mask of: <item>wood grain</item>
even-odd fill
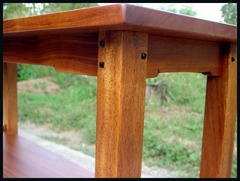
[[[8,133],[17,134],[18,128],[18,112],[17,93],[17,66],[16,64],[8,63],[3,63],[3,112],[5,129]]]
[[[115,5],[113,6],[103,6],[87,8],[84,8],[77,10],[66,11],[54,13],[35,16],[24,18],[13,19],[8,20],[4,20],[3,25],[4,36],[19,36],[48,34],[48,33],[52,34],[69,32],[72,33],[72,31],[76,33],[80,31],[81,32],[98,32],[100,28],[104,28],[106,25],[111,26],[117,25],[122,23],[122,15],[123,9],[122,11],[123,5]],[[83,29],[83,31],[80,30]]]
[[[40,65],[53,66],[57,71],[61,72],[76,73],[88,75],[97,76],[98,56],[98,34],[94,33],[89,33],[87,34],[73,34],[69,35],[65,34],[57,34],[53,36],[48,35],[27,37],[10,37],[4,39],[3,62],[21,63]],[[156,77],[159,72],[189,72],[206,73],[212,75],[221,75],[222,63],[221,65],[222,53],[222,44],[217,42],[213,42],[197,40],[193,40],[178,38],[165,37],[153,35],[149,35],[148,46],[147,78]]]
[[[147,73],[147,77],[157,77],[158,73],[171,72],[186,72],[207,73],[213,75],[221,75],[222,69],[222,44],[217,42],[204,41],[198,40],[192,40],[180,38],[165,37],[153,35],[149,35],[148,46],[148,54]]]
[[[13,62],[30,64],[52,66],[58,71],[64,72],[75,73],[90,75],[97,75],[97,48],[98,34],[77,34],[65,35],[57,34],[53,36],[47,35],[43,36],[21,37],[12,37],[4,39],[3,56],[4,62]]]
[[[3,178],[91,178],[95,175],[88,170],[75,164],[64,158],[57,155],[22,137],[15,135],[3,134]]]
[[[236,44],[228,44],[225,46],[225,50],[223,66],[223,72],[222,76],[216,77],[208,77],[207,82],[205,114],[203,136],[202,154],[201,163],[201,168],[200,177],[205,178],[223,178],[230,177],[231,173],[232,159],[234,139],[236,119],[236,109],[237,105],[236,103],[237,99],[236,92],[236,78],[237,74],[236,70],[237,64]],[[233,61],[232,56],[235,60]]]
[[[12,36],[18,36],[37,35],[63,33],[70,33],[68,34],[77,33],[96,32],[110,30],[125,30],[143,32],[165,36],[179,37],[183,38],[208,40],[212,41],[237,42],[237,30],[236,26],[203,20],[187,16],[170,13],[127,4],[114,4],[116,5],[103,6],[87,8],[63,12],[16,19],[8,20],[3,21],[3,37]]]
[[[142,148],[143,138],[144,114],[145,89],[146,85],[146,70],[147,60],[141,60],[141,53],[147,53],[147,34],[121,31],[119,32],[104,32],[100,33],[99,41],[105,40],[105,47],[99,47],[99,62],[104,62],[104,68],[98,68],[97,120],[96,143],[96,169],[95,171],[96,177],[124,177],[129,178],[141,176]]]
[[[4,133],[7,129],[7,128],[6,124],[3,124],[3,131]]]
[[[200,19],[184,15],[175,14],[173,13],[160,11],[147,8],[140,7],[132,5],[125,5],[125,23],[129,30],[133,30],[138,31],[147,32],[150,34],[154,34],[166,36],[177,37],[191,39],[195,39],[212,41],[237,42],[237,27],[233,25],[229,25]]]

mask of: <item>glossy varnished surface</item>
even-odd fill
[[[22,63],[39,65],[52,66],[58,71],[66,72],[83,74],[88,75],[97,75],[97,55],[98,47],[97,43],[98,39],[98,34],[92,33],[84,34],[57,34],[53,36],[49,35],[34,36],[22,37],[8,37],[3,39],[4,46],[3,51],[4,57],[4,61],[8,62],[17,63]]]
[[[147,73],[147,77],[157,77],[158,73],[171,72],[191,72],[202,73],[210,75],[221,75],[222,69],[222,44],[218,42],[205,41],[201,40],[193,40],[189,39],[168,37],[153,35],[149,35],[148,42],[148,54]]]
[[[39,65],[53,66],[57,71],[97,76],[98,60],[98,34],[105,31],[109,32],[113,30],[122,30],[132,32],[147,32],[149,37],[147,47],[148,49],[147,78],[156,77],[158,73],[169,72],[192,72],[203,73],[208,75],[219,76],[222,72],[222,42],[236,42],[236,26],[227,25],[189,17],[126,4],[115,5],[87,8],[76,10],[16,19],[3,21],[3,61],[11,63],[23,63]]]
[[[208,75],[202,154],[201,169],[200,177],[230,177],[236,113],[236,54],[237,30],[236,26],[228,25],[160,11],[124,4],[87,8],[78,10],[3,21],[3,62],[14,63],[22,63],[54,66],[58,71],[98,76],[98,89],[96,147],[96,177],[139,177],[141,169],[142,136],[144,112],[145,78],[157,76],[159,72],[198,72]],[[8,135],[4,140],[4,177],[83,177],[93,176],[86,171],[30,142],[19,137],[12,137]],[[98,46],[100,40],[105,40],[105,48]],[[141,60],[141,53],[147,53],[146,61]],[[98,66],[100,62],[104,62],[104,69]]]
[[[236,120],[237,96],[237,55],[236,44],[226,44],[225,46],[223,66],[223,72],[222,76],[216,77],[208,77],[207,81],[205,111],[202,148],[202,155],[201,164],[200,177],[205,178],[227,178],[231,176],[232,158],[233,153],[234,139]]]
[[[126,25],[130,25],[129,30],[131,27],[136,30],[139,29],[142,31],[146,31],[150,34],[155,34],[167,36],[186,38],[193,39],[198,39],[216,41],[230,41],[237,42],[237,30],[236,26],[213,22],[196,18],[190,17],[191,16],[182,15],[146,8],[130,5],[125,5],[124,8],[125,17],[124,21]]]
[[[103,6],[87,8],[76,10],[36,16],[9,20],[5,20],[3,23],[3,27],[4,37],[9,36],[17,36],[39,34],[50,34],[80,32],[96,32],[110,30],[128,30],[144,32],[166,36],[181,37],[193,39],[199,39],[215,41],[237,42],[237,30],[236,26],[229,25],[213,22],[176,14],[155,10],[127,4],[117,4],[115,5]]]
[[[55,13],[43,15],[29,17],[25,18],[21,18],[9,20],[5,20],[3,24],[4,28],[4,36],[11,36],[41,34],[55,34],[61,32],[69,33],[82,31],[83,32],[98,32],[99,28],[103,28],[106,26],[115,26],[122,23],[122,6],[118,5],[119,6],[110,6],[112,7],[106,6],[98,7],[84,8],[79,10],[75,10]]]
[[[86,33],[84,34],[57,34],[53,36],[48,35],[21,37],[8,37],[4,38],[3,55],[3,62],[34,64],[39,65],[53,66],[57,71],[82,74],[87,75],[97,76],[98,60],[98,33]],[[152,77],[156,77],[158,73],[169,72],[195,72],[204,73],[212,75],[221,75],[222,65],[221,67],[222,59],[222,44],[218,42],[205,41],[201,40],[194,40],[153,35],[149,35],[148,42],[147,78]]]
[[[4,115],[3,113],[4,125],[5,125],[4,129],[11,133],[15,133],[16,134],[18,130],[18,114],[17,95],[17,65],[13,63],[3,63],[3,105]]]
[[[86,178],[90,177],[93,178],[94,174],[84,168],[80,167],[65,159],[61,157],[56,155],[53,153],[22,137],[12,134],[3,134],[3,177],[6,178],[72,178],[70,177],[77,178]]]
[[[142,151],[144,120],[144,107],[146,84],[146,71],[147,59],[141,59],[141,52],[145,52],[147,55],[147,43],[148,37],[146,33],[126,32],[121,32],[101,33],[98,41],[105,40],[106,46],[99,49],[99,63],[104,61],[104,68],[98,68],[97,106],[96,139],[96,167],[95,174],[97,178],[101,177],[114,178],[133,178],[141,176]]]

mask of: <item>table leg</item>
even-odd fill
[[[9,63],[3,63],[3,103],[4,107],[3,108],[4,124],[4,128],[8,133],[12,133],[17,134],[18,128],[18,118],[17,91],[17,64]]]
[[[145,89],[146,87],[146,71],[147,59],[143,53],[147,53],[147,45],[148,35],[144,33],[121,31],[110,32],[103,32],[99,34],[99,59],[98,75],[97,116],[96,141],[96,162],[95,177],[141,177],[142,149],[143,138],[144,116]]]
[[[236,103],[237,99],[236,94],[236,66],[237,62],[236,49],[236,45],[230,44],[232,45],[226,45],[225,50],[223,61],[223,72],[222,76],[218,77],[208,77],[207,82],[206,98],[205,115],[203,135],[202,156],[201,160],[201,164],[200,177],[208,178],[213,177],[217,178],[222,177],[231,177],[231,172],[232,160],[234,140],[235,129],[236,115]]]

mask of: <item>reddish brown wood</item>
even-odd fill
[[[224,41],[237,42],[237,37],[236,35],[237,31],[236,26],[229,25],[213,22],[176,14],[145,8],[127,4],[115,4],[117,5],[102,6],[83,9],[36,16],[9,20],[5,20],[3,23],[3,27],[4,37],[9,36],[15,36],[47,34],[82,32],[97,32],[105,30],[127,30],[144,32],[161,35],[194,39],[199,39],[217,41]]]
[[[7,128],[6,124],[3,124],[3,132],[7,130]]]
[[[20,37],[9,37],[4,39],[4,43],[3,58],[4,62],[11,62],[31,64],[53,66],[57,71],[66,72],[77,73],[89,75],[96,75],[97,69],[97,48],[98,34],[84,34],[62,35],[57,34],[53,36],[48,35],[42,36]]]
[[[207,73],[213,75],[221,75],[222,67],[222,44],[217,42],[204,41],[198,40],[192,40],[180,38],[166,37],[159,36],[153,35],[149,35],[148,46],[148,56],[147,73],[147,77],[157,77],[158,73],[171,72],[188,72]]]
[[[4,53],[3,61],[10,63],[24,63],[53,66],[59,71],[98,76],[98,89],[101,95],[98,94],[98,99],[104,102],[98,102],[97,129],[97,169],[96,175],[100,177],[124,177],[129,176],[136,177],[140,176],[140,158],[142,139],[141,131],[143,127],[143,108],[145,84],[143,78],[156,76],[160,72],[197,72],[220,77],[208,77],[206,111],[204,126],[203,149],[201,168],[201,177],[228,177],[231,169],[232,150],[235,111],[236,107],[236,93],[234,81],[236,80],[236,66],[230,62],[231,56],[235,56],[233,45],[229,46],[230,53],[223,53],[222,43],[237,43],[237,30],[236,26],[217,23],[185,16],[124,4],[101,7],[97,7],[17,19],[3,21]],[[109,63],[105,65],[106,74],[99,69],[97,57],[98,53],[98,33],[108,30],[119,30],[108,39],[110,43],[108,53],[99,50],[99,61],[105,61]],[[143,66],[138,61],[139,50],[147,52],[148,63]],[[149,37],[148,43],[144,37]],[[21,167],[18,162],[13,167],[17,165]],[[139,38],[140,34],[145,36]],[[116,124],[111,120],[116,120]],[[133,150],[134,146],[138,149]],[[102,97],[104,94],[107,98]],[[134,120],[129,122],[128,119]],[[109,159],[111,164],[108,164]]]
[[[54,66],[57,71],[90,75],[97,76],[97,65],[98,67],[97,58],[98,52],[97,43],[98,35],[94,33],[89,34],[74,34],[70,35],[64,34],[58,34],[54,36],[48,35],[43,36],[15,37],[9,37],[4,39],[4,56],[3,58],[4,62],[25,63],[30,64]],[[147,77],[156,77],[159,72],[194,72],[207,73],[213,75],[221,75],[221,64],[222,57],[221,53],[222,49],[221,43],[197,40],[192,40],[180,38],[165,37],[153,35],[149,35],[148,48]]]
[[[68,160],[53,153],[22,137],[15,135],[3,134],[3,177],[6,178],[91,178],[95,175],[88,170],[73,163]]]
[[[147,32],[150,34],[155,34],[167,36],[186,38],[193,39],[197,39],[215,41],[224,41],[237,42],[237,31],[236,26],[223,24],[222,23],[212,22],[184,15],[182,15],[145,8],[132,5],[126,5],[124,11],[125,19],[125,23],[129,30],[133,30],[138,31]]]
[[[17,65],[12,63],[3,63],[3,113],[5,129],[8,133],[17,134],[18,130],[18,113],[17,94]]]
[[[74,10],[42,15],[29,17],[25,18],[21,18],[9,20],[5,20],[3,24],[4,30],[4,36],[17,36],[38,34],[52,34],[61,33],[66,32],[64,33],[81,32],[98,32],[100,28],[103,28],[107,26],[112,27],[118,25],[122,23],[122,19],[123,5],[115,5],[113,6],[101,6],[97,7],[85,8],[78,10]]]
[[[229,44],[225,46],[223,66],[223,72],[222,76],[216,77],[208,77],[207,82],[206,99],[205,114],[203,136],[202,155],[201,164],[200,177],[205,178],[225,178],[231,176],[232,156],[233,152],[234,139],[236,119],[237,98],[236,94],[237,94],[236,80],[237,72],[237,54],[236,45],[232,44],[233,45]]]
[[[103,32],[100,34],[99,41],[105,40],[105,47],[99,49],[99,63],[104,61],[104,68],[98,68],[98,85],[97,106],[96,151],[96,177],[119,178],[133,178],[141,176],[142,151],[144,118],[144,107],[146,83],[146,71],[147,59],[143,60],[141,58],[141,53],[147,53],[147,34],[142,33],[119,31],[121,32]]]

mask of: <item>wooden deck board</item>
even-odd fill
[[[11,134],[3,134],[3,177],[6,178],[93,178],[95,173],[92,173],[88,170],[73,163],[64,158],[57,155],[26,139],[20,136],[15,135]]]

